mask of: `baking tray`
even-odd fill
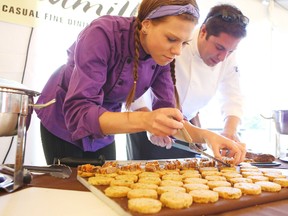
[[[201,204],[193,203],[189,208],[183,209],[175,210],[165,207],[158,213],[152,215],[159,216],[173,216],[177,215],[186,216],[199,216],[215,214],[219,214],[225,212],[239,209],[258,205],[281,200],[288,199],[288,188],[282,188],[280,192],[263,192],[259,195],[242,195],[241,199],[233,200],[228,200],[220,198],[216,203],[206,204]],[[81,183],[87,188],[96,196],[105,203],[112,208],[121,216],[126,216],[130,215],[137,216],[143,216],[144,214],[133,212],[128,211],[128,198],[110,198],[105,195],[104,191],[108,186],[93,186],[88,183],[88,178],[83,178],[77,175],[77,180]]]
[[[252,162],[249,164],[259,167],[276,167],[281,165],[281,163],[275,161],[273,162]]]

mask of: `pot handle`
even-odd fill
[[[29,104],[29,106],[31,106],[35,109],[41,109],[50,105],[56,102],[56,99],[53,99],[44,104]]]
[[[261,114],[260,115],[261,117],[265,119],[274,119],[273,115],[272,117],[266,117]]]

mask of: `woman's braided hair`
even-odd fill
[[[198,6],[195,0],[142,0],[138,10],[138,14],[135,20],[134,27],[135,25],[135,31],[134,35],[135,41],[135,52],[133,70],[133,75],[134,81],[133,86],[130,92],[127,97],[126,102],[126,109],[129,110],[131,105],[135,98],[135,95],[138,78],[139,51],[140,43],[140,33],[142,26],[142,22],[152,11],[161,6],[168,5],[184,5],[191,4],[198,9]],[[180,108],[179,95],[176,86],[175,63],[175,58],[170,64],[171,77],[174,85],[174,91],[177,108]],[[178,16],[186,20],[197,21],[197,19],[193,15],[187,14],[182,14]],[[162,22],[166,17],[161,17],[152,20],[152,22],[157,20],[157,22]]]

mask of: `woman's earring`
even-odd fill
[[[146,35],[148,33],[143,29],[142,28],[142,33]]]

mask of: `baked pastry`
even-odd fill
[[[255,162],[271,162],[275,161],[275,157],[274,156],[270,154],[254,153],[250,152],[246,152],[246,156],[244,156],[248,159],[250,159],[254,161]]]
[[[145,167],[145,171],[152,172],[156,172],[154,171],[160,170],[160,165],[158,161],[148,161],[150,162],[146,162]]]
[[[282,171],[278,170],[273,170],[270,169],[266,170],[262,170],[263,175],[264,174],[269,173],[274,173],[277,174],[275,173],[282,175]]]
[[[240,173],[247,172],[262,172],[257,168],[241,168],[240,171]]]
[[[216,175],[221,176],[222,174],[222,173],[218,171],[214,171],[210,170],[212,171],[202,171],[201,174],[203,178],[204,176],[204,178],[209,175],[214,175],[215,176]]]
[[[157,191],[153,189],[142,189],[144,188],[140,189],[139,188],[137,189],[133,189],[129,191],[128,190],[127,197],[128,199],[137,198],[145,198],[143,197],[148,198],[157,199],[158,197]]]
[[[259,181],[254,183],[261,186],[261,190],[263,191],[270,192],[279,192],[281,189],[281,185],[274,182],[264,181]]]
[[[207,184],[208,182],[208,180],[207,179],[197,178],[187,178],[183,180],[184,184],[188,184],[197,183]]]
[[[286,178],[274,178],[273,181],[274,182],[281,185],[281,187],[286,188],[288,187],[288,179]]]
[[[191,170],[191,169],[193,170],[198,168],[198,160],[196,158],[193,158],[189,159],[185,159],[183,163],[182,161],[182,169],[185,170]]]
[[[236,183],[234,184],[234,188],[238,188],[241,189],[242,193],[242,194],[251,195],[257,195],[261,194],[262,190],[261,191],[261,186],[253,183],[244,183],[240,182],[242,183]]]
[[[77,175],[78,175],[85,178],[87,177],[91,177],[94,176],[101,167],[102,166],[95,166],[91,164],[82,164],[84,165],[79,165],[77,168]]]
[[[95,175],[96,177],[100,176],[105,177],[110,177],[114,178],[119,174],[115,173],[111,173],[107,174],[96,173]]]
[[[180,172],[178,172],[182,175],[187,173],[188,174],[199,174],[199,171],[195,169],[183,169],[185,170],[180,170]]]
[[[168,185],[173,186],[181,186],[179,187],[183,186],[183,182],[182,181],[168,180],[170,179],[166,180],[162,180],[160,184],[160,186],[170,186]]]
[[[268,177],[269,181],[272,181],[276,178],[286,178],[286,176],[285,175],[273,172],[268,172],[270,173],[265,173],[264,176]]]
[[[226,178],[224,176],[216,175],[207,175],[209,176],[205,176],[205,180],[206,179],[209,181],[226,181]]]
[[[182,169],[182,165],[180,161],[178,160],[174,160],[170,161],[165,161],[164,165],[164,169],[169,170],[178,170]]]
[[[235,166],[227,167],[224,166],[219,168],[221,173],[232,172],[237,172],[237,168]]]
[[[131,185],[130,184],[130,188],[135,189],[139,189],[137,188],[142,189],[140,188],[145,189],[152,189],[156,190],[158,187],[158,185],[154,184],[144,183],[138,182],[136,183],[135,183]]]
[[[238,199],[242,196],[242,192],[241,189],[237,188],[229,187],[217,187],[213,189],[213,191],[218,192],[219,196],[220,197],[226,199]]]
[[[209,186],[205,184],[197,183],[199,184],[185,184],[182,186],[186,189],[186,193],[187,191],[188,193],[193,190],[197,190],[201,189],[205,190],[209,190]]]
[[[256,166],[252,165],[249,163],[243,163],[242,161],[241,165],[240,170],[245,169],[255,169],[259,170],[260,169]]]
[[[128,170],[124,170],[118,169],[117,172],[119,175],[138,175],[143,171],[139,170],[130,171]]]
[[[248,176],[247,178],[252,180],[253,184],[254,183],[258,181],[269,181],[269,178],[265,176],[258,175],[256,176]]]
[[[215,167],[216,163],[214,160],[207,158],[200,158],[199,165],[200,169],[202,167]]]
[[[140,170],[140,172],[142,171],[141,164],[142,163],[127,163],[126,165],[122,165],[120,168],[121,171],[130,171],[126,173],[132,172],[136,172],[134,171],[139,172]]]
[[[127,174],[123,175],[119,175],[115,176],[115,179],[130,180],[134,181],[132,182],[137,182],[138,180],[138,176],[136,175],[130,175]]]
[[[187,193],[183,192],[173,192],[169,191],[164,193],[160,196],[160,200],[163,204],[165,206],[172,209],[179,209],[186,208],[190,207],[193,202],[193,200],[192,196]]]
[[[98,173],[103,174],[110,174],[117,173],[118,169],[117,167],[113,166],[105,166],[107,167],[102,167],[97,170]]]
[[[186,189],[184,187],[174,186],[159,186],[157,189],[157,193],[160,195],[166,192],[171,192],[169,191],[176,192],[186,192]]]
[[[162,177],[163,175],[170,174],[179,174],[180,170],[176,169],[176,170],[160,169],[161,170],[155,171]]]
[[[230,165],[230,167],[234,167],[235,161],[233,157],[224,157],[224,155],[221,159],[223,162]],[[217,162],[217,166],[220,170],[221,169],[224,167],[227,167],[221,163]]]
[[[111,181],[115,179],[114,178],[105,176],[97,176],[93,177],[89,177],[88,179],[88,182],[89,184],[97,186],[98,185],[110,185]]]
[[[160,174],[157,172],[151,172],[143,171],[145,172],[141,172],[138,176],[139,178],[152,176],[153,177],[160,177]]]
[[[227,187],[231,187],[231,183],[230,183],[227,181],[208,181],[207,185],[208,185],[211,190],[216,187],[224,186]]]
[[[232,178],[228,181],[233,185],[237,183],[253,183],[252,179],[249,178],[245,178],[242,177],[238,178]]]
[[[256,175],[260,176],[263,176],[263,173],[260,171],[259,171],[245,172],[247,171],[243,172],[241,172],[242,176],[246,178],[246,177],[251,176],[258,176]]]
[[[133,183],[134,185],[134,181],[130,179],[114,179],[110,182],[110,186],[125,186],[130,187]]]
[[[142,183],[146,183],[160,185],[161,181],[162,180],[158,177],[150,176],[145,176],[147,177],[143,177],[139,178],[138,182]]]
[[[193,172],[186,172],[180,175],[184,178],[182,179],[189,178],[201,178],[201,174],[198,172],[199,173]]]
[[[116,167],[117,167],[118,169],[119,165],[118,161],[106,161],[102,166],[102,168],[107,167],[111,167],[109,166]]]
[[[204,171],[218,171],[218,168],[216,167],[199,167],[200,174],[201,173]]]
[[[158,213],[162,208],[162,204],[159,200],[148,198],[136,198],[128,200],[128,208],[131,212],[132,211],[144,214],[151,214]]]
[[[126,197],[128,192],[132,189],[131,188],[124,186],[111,186],[107,187],[104,191],[105,195],[112,198],[117,198]]]
[[[205,190],[201,189],[199,190],[193,190],[189,192],[190,196],[191,194],[193,198],[193,202],[198,203],[213,203],[218,201],[219,197],[218,192],[217,192],[210,190]]]
[[[240,178],[243,176],[239,173],[235,172],[228,172],[226,173],[222,173],[222,175],[228,180],[226,181],[230,181],[231,178]]]
[[[182,181],[183,177],[182,175],[178,174],[166,174],[162,176],[162,180],[171,180],[178,181]]]

